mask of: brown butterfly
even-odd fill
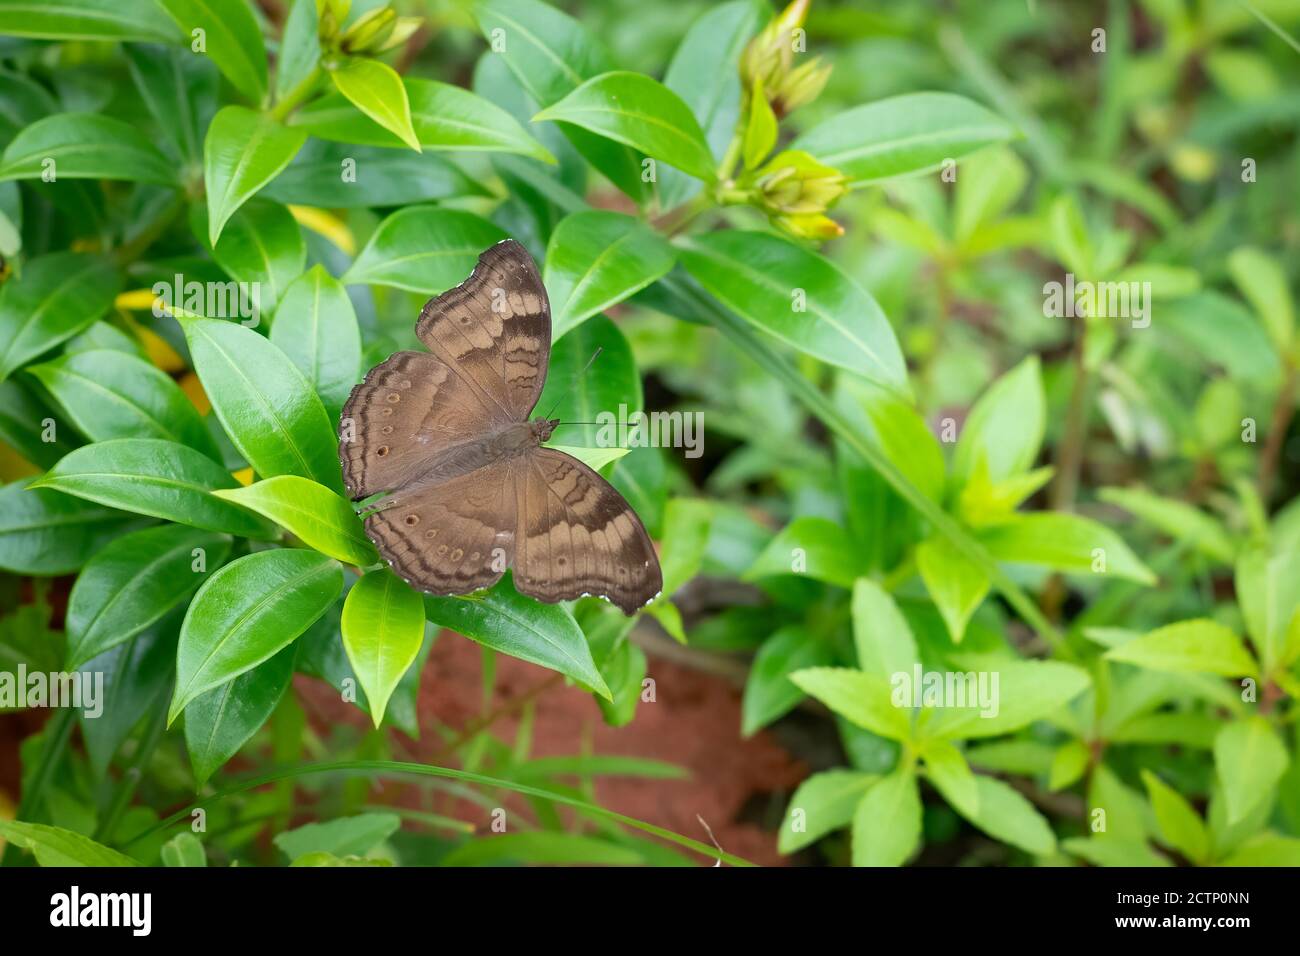
[[[559,420],[529,418],[542,392],[550,357],[551,323],[548,297],[532,258],[517,241],[507,239],[484,251],[466,282],[430,300],[422,309],[415,331],[430,352],[399,351],[372,369],[352,392],[342,411],[340,454],[345,484],[354,501],[387,492],[364,519],[367,534],[394,570],[411,585],[434,595],[464,594],[493,585],[511,566],[517,591],[553,603],[590,594],[605,597],[629,615],[655,598],[662,588],[662,575],[654,547],[641,521],[623,497],[590,467],[566,454],[543,446]]]

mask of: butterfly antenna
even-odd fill
[[[553,405],[549,412],[544,417],[549,420],[555,409],[569,396],[579,380],[583,377],[603,350],[603,346],[598,346],[580,374],[569,387]],[[579,423],[568,423],[571,424],[581,424]]]

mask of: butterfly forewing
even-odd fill
[[[417,335],[436,357],[462,373],[470,387],[475,389],[513,421],[526,421],[542,392],[549,360],[551,326],[548,298],[532,259],[519,243],[507,239],[484,252],[468,280],[427,303],[416,326]]]

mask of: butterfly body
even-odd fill
[[[431,300],[422,311],[415,331],[430,352],[399,351],[371,370],[350,395],[340,423],[340,456],[346,488],[355,500],[384,494],[365,516],[366,531],[393,569],[411,584],[431,594],[462,594],[493,585],[510,566],[517,590],[549,603],[591,594],[605,597],[629,614],[657,597],[663,581],[654,547],[638,517],[618,492],[584,463],[545,445],[559,420],[529,417],[544,387],[550,348],[550,305],[534,263],[520,244],[508,239],[485,251],[467,282]]]

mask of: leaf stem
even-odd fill
[[[152,714],[137,751],[114,794],[108,812],[103,816],[92,837],[101,842],[109,842],[123,813],[129,804],[143,776],[145,768],[165,731],[166,701],[164,697]]]
[[[278,121],[282,121],[308,98],[325,73],[320,66],[316,66],[309,74],[280,100],[274,106],[269,112],[270,117]]]

